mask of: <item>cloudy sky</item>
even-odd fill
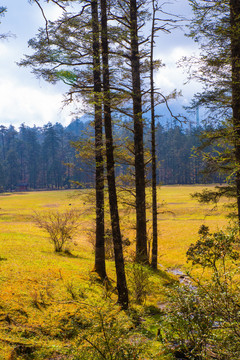
[[[36,79],[29,69],[23,68],[19,68],[16,63],[22,58],[24,54],[29,54],[31,50],[27,48],[27,41],[37,33],[38,28],[46,25],[38,7],[27,0],[3,0],[2,5],[7,7],[7,12],[4,18],[1,19],[0,29],[0,33],[6,33],[10,32],[15,35],[8,39],[0,42],[0,95],[1,99],[0,108],[0,125],[4,125],[8,126],[11,124],[17,127],[22,123],[31,126],[35,124],[40,126],[50,121],[54,123],[58,121],[65,125],[69,123],[73,117],[74,106],[62,108],[63,93],[66,89],[63,85],[59,84],[55,86],[47,83],[43,80]],[[182,90],[183,95],[178,101],[179,106],[187,104],[192,96],[195,90],[193,85],[183,85],[186,77],[182,70],[177,68],[176,63],[182,56],[192,54],[195,50],[195,46],[191,39],[184,38],[184,31],[176,30],[169,35],[162,34],[158,39],[155,54],[162,59],[166,66],[157,73],[155,80],[165,94],[169,93],[174,89]],[[190,10],[187,0],[170,0],[168,7],[171,12],[180,13],[190,18]],[[60,15],[60,10],[48,4],[43,4],[48,18],[53,19]]]

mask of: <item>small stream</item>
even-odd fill
[[[181,270],[178,268],[168,268],[166,271],[166,272],[174,275],[177,276],[178,279],[181,285],[182,284],[187,286],[191,289],[196,289],[196,288],[192,283],[192,282],[187,274],[186,274]]]
[[[196,286],[193,285],[191,280],[188,275],[178,268],[170,268],[164,269],[163,265],[159,264],[157,265],[160,267],[169,274],[176,276],[180,284],[187,286],[188,288],[192,290],[196,289]],[[163,303],[158,303],[158,307],[163,311],[165,310],[168,304],[169,303],[165,302]]]
[[[197,289],[197,287],[193,285],[193,284],[189,276],[181,270],[178,268],[167,268],[165,271],[169,274],[176,276],[180,284],[181,284],[187,287],[191,290],[193,290]],[[175,344],[174,345],[174,354],[173,354],[176,359],[181,360],[190,359],[185,356],[184,352],[178,349],[178,343],[177,343]],[[169,303],[167,302],[163,303],[159,303],[158,306],[160,310],[165,311]],[[162,268],[163,270],[163,266],[161,264],[157,264]]]

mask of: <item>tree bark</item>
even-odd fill
[[[143,132],[142,103],[141,93],[140,70],[138,35],[137,20],[137,5],[136,0],[130,0],[130,21],[131,43],[131,61],[132,83],[133,112],[134,126],[134,139],[135,161],[135,176],[136,198],[136,262],[148,263],[147,244],[146,219],[145,181],[145,172],[144,155]]]
[[[102,155],[103,147],[103,138],[102,119],[101,80],[100,57],[99,27],[98,10],[98,5],[97,0],[91,0],[92,24],[93,42],[92,40],[93,59],[94,98],[94,111],[95,119],[94,123],[95,131],[95,148],[96,178],[95,182],[96,200],[96,231],[95,254],[95,265],[94,270],[102,279],[106,279],[105,253],[104,238],[105,234],[104,223],[104,176],[103,153]]]
[[[231,53],[232,75],[232,101],[233,123],[233,128],[235,139],[235,150],[236,172],[236,182],[237,198],[238,218],[238,222],[240,227],[240,34],[239,36],[240,28],[240,4],[239,0],[230,0],[230,14],[231,36]]]
[[[128,309],[128,292],[125,273],[121,233],[120,228],[118,206],[115,177],[115,172],[114,151],[112,129],[111,107],[109,75],[109,68],[108,53],[109,53],[108,44],[107,9],[106,0],[101,0],[101,32],[102,52],[103,74],[103,86],[104,118],[106,141],[107,172],[108,185],[109,201],[111,221],[114,250],[117,282],[118,296],[118,301],[123,309]]]
[[[155,114],[154,91],[154,81],[153,77],[154,63],[153,55],[154,49],[154,43],[155,21],[156,9],[154,0],[152,0],[152,19],[151,42],[150,65],[150,76],[151,110],[151,143],[152,147],[151,151],[152,161],[152,229],[153,227],[152,234],[152,253],[151,266],[153,269],[157,269],[158,249],[158,238],[157,215],[157,185],[156,162],[156,150],[155,127]]]

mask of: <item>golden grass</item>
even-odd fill
[[[158,240],[159,244],[159,262],[164,268],[173,267],[179,267],[187,264],[185,254],[190,244],[197,240],[199,227],[203,224],[210,227],[211,230],[216,230],[226,226],[227,222],[226,216],[227,212],[225,206],[227,200],[221,201],[218,206],[199,204],[196,199],[191,198],[190,194],[201,191],[204,187],[213,187],[213,185],[205,186],[195,186],[191,185],[177,186],[163,186],[158,189],[158,228],[159,236]],[[123,219],[122,218],[123,225],[122,227],[124,236],[127,237],[133,241],[135,237],[135,214],[133,210],[129,211],[122,209]],[[149,236],[151,236],[151,211],[149,210],[147,214]],[[150,199],[150,189],[148,189],[147,198]]]
[[[100,295],[104,297],[102,287],[93,284],[91,272],[94,260],[92,247],[89,241],[89,233],[94,232],[94,205],[92,201],[88,204],[85,190],[80,190],[77,197],[75,190],[51,191],[6,194],[0,195],[0,224],[1,228],[0,239],[0,284],[1,288],[0,309],[0,359],[5,359],[9,349],[13,348],[11,341],[16,341],[24,330],[24,326],[38,328],[44,325],[44,315],[50,322],[51,312],[56,313],[62,312],[60,304],[63,299],[69,299],[69,287],[75,291],[80,287],[92,297]],[[197,231],[202,223],[213,229],[222,228],[228,223],[225,218],[226,212],[222,202],[215,211],[209,206],[198,204],[196,200],[190,198],[190,194],[203,188],[202,186],[163,186],[158,192],[159,213],[158,217],[159,231],[159,262],[164,268],[186,266],[185,254],[189,244],[197,240]],[[49,241],[46,233],[35,226],[31,217],[34,211],[46,212],[52,209],[63,210],[70,207],[81,209],[81,227],[72,250],[73,256],[64,256],[53,252],[53,246]],[[135,215],[133,211],[128,212],[128,216],[122,207],[121,214],[127,216],[122,221],[123,235],[134,242],[135,232],[133,228]],[[158,280],[155,276],[152,280],[152,293],[147,300],[149,304],[160,299],[161,293]],[[107,271],[111,279],[115,279],[114,261],[107,261]],[[1,321],[1,312],[13,319],[13,323],[6,326],[6,322]],[[52,345],[51,341],[45,338],[41,340],[44,344]],[[161,282],[169,281],[163,275]],[[148,216],[150,225],[151,214],[149,212]],[[53,300],[54,298],[55,308],[51,306]],[[56,339],[54,346],[59,343]]]
[[[158,217],[159,235],[159,253],[160,257],[159,262],[166,266],[174,267],[184,265],[186,261],[185,254],[190,244],[197,240],[197,234],[199,227],[203,224],[210,227],[211,230],[216,230],[225,227],[228,221],[226,220],[227,211],[224,206],[225,202],[220,202],[216,208],[212,205],[199,204],[196,200],[191,198],[190,194],[192,193],[201,191],[204,186],[163,186],[159,192],[158,199],[163,200],[166,204],[160,209]]]

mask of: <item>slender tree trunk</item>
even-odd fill
[[[233,127],[235,138],[235,149],[236,173],[237,204],[238,210],[238,222],[240,227],[240,38],[239,34],[240,24],[240,4],[239,0],[230,0],[230,11],[231,33],[231,40],[232,74],[232,100],[233,122]]]
[[[158,238],[157,217],[157,190],[156,181],[157,177],[156,170],[156,151],[155,128],[155,114],[154,91],[154,81],[153,77],[154,63],[153,57],[154,47],[155,18],[156,13],[155,2],[156,1],[152,0],[152,19],[151,42],[150,65],[150,81],[151,103],[151,129],[152,161],[152,226],[153,230],[152,239],[152,254],[151,265],[153,269],[157,269],[158,249]]]
[[[113,241],[114,245],[115,263],[117,280],[118,298],[119,303],[123,309],[128,309],[128,292],[125,273],[121,234],[119,221],[119,217],[117,196],[115,178],[114,148],[113,143],[112,126],[111,111],[110,88],[109,82],[108,43],[107,11],[107,7],[106,0],[101,0],[101,27],[102,49],[103,75],[104,113],[105,130],[106,140],[107,173],[110,211]]]
[[[136,198],[136,262],[148,263],[147,244],[146,219],[145,181],[145,172],[144,155],[143,132],[142,103],[141,93],[140,72],[139,50],[137,20],[137,5],[136,0],[130,0],[130,9],[131,53],[131,63],[133,96],[133,106],[134,128],[134,139],[135,161],[135,176]]]
[[[97,0],[91,0],[92,22],[93,44],[92,46],[93,56],[93,67],[94,89],[94,102],[95,122],[94,121],[95,128],[95,151],[96,173],[96,186],[95,184],[96,192],[96,232],[95,255],[95,265],[94,269],[101,278],[102,279],[106,279],[105,255],[104,238],[105,234],[104,227],[104,177],[103,154],[102,155],[103,147],[102,113],[101,86],[100,54],[99,31],[98,4]]]

